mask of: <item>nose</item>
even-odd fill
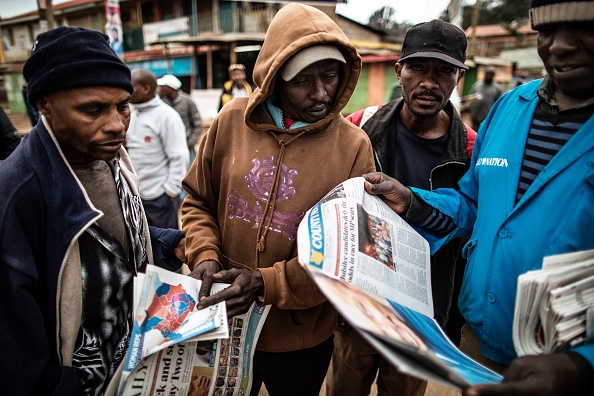
[[[427,72],[421,82],[421,88],[425,89],[426,90],[434,90],[439,88],[438,78],[437,74],[437,70],[433,70],[433,68]]]
[[[577,46],[577,40],[578,34],[570,27],[566,25],[562,25],[557,28],[553,35],[551,44],[549,48],[549,52],[558,55],[565,53],[570,52],[575,50]]]
[[[324,100],[327,94],[325,85],[320,78],[315,78],[312,83],[309,98],[313,100],[320,101]]]
[[[106,132],[111,133],[120,134],[125,133],[129,122],[129,116],[127,117],[119,112],[117,109],[112,109],[106,114],[106,118],[104,127]]]

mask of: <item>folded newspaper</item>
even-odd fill
[[[175,273],[149,265],[145,274],[139,274],[134,283],[134,298],[135,314],[130,344],[124,362],[117,395],[127,396],[132,395],[146,396],[153,395],[203,396],[209,395],[226,396],[250,394],[252,362],[255,345],[270,307],[261,307],[256,304],[245,314],[228,319],[224,302],[212,306],[202,310],[197,310],[198,295],[201,285],[200,281],[185,275]],[[211,294],[222,290],[229,285],[214,283]]]
[[[513,330],[513,338],[516,351],[520,356],[524,355],[559,352],[591,341],[594,337],[594,250],[584,251],[545,257],[541,270],[530,271],[518,277],[518,282]]]
[[[298,260],[308,271],[320,289],[341,315],[348,322],[389,361],[401,371],[424,379],[428,379],[461,390],[476,383],[496,383],[501,381],[501,377],[463,354],[451,343],[434,320],[430,273],[430,252],[428,243],[380,199],[364,192],[364,178],[353,178],[339,185],[307,212],[298,229]]]

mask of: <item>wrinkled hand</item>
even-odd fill
[[[566,354],[550,354],[537,356],[526,356],[515,359],[507,371],[501,384],[491,385],[479,385],[467,388],[463,393],[464,396],[503,396],[518,395],[527,396],[578,395],[584,380],[577,365]]]
[[[174,255],[176,258],[184,263],[188,263],[185,254],[185,237],[183,237],[179,242],[175,249],[174,250]]]
[[[395,179],[390,177],[383,173],[378,172],[363,175],[366,181],[365,184],[365,189],[369,194],[376,195],[381,195],[386,204],[399,215],[404,215],[410,207],[412,191]]]
[[[221,271],[213,275],[213,279],[218,282],[230,283],[231,285],[225,289],[219,292],[200,300],[198,308],[202,309],[225,300],[226,304],[228,318],[247,312],[253,303],[264,291],[264,284],[261,273],[257,270],[233,269]]]
[[[202,262],[194,268],[194,270],[188,275],[202,281],[201,286],[199,293],[199,301],[209,296],[211,289],[212,285],[214,281],[213,276],[222,268],[218,262],[212,260],[208,260]]]

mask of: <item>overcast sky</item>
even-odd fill
[[[447,0],[348,0],[348,4],[337,4],[337,12],[340,14],[364,24],[367,23],[370,15],[384,6],[390,6],[395,9],[396,21],[403,22],[417,23],[426,21],[437,18],[450,1]],[[37,6],[36,0],[0,0],[0,16],[4,18],[35,10]],[[68,0],[53,0],[53,4],[63,3]]]

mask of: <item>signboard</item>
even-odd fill
[[[120,11],[119,0],[105,0],[106,14],[107,22],[105,26],[105,30],[110,40],[110,46],[121,59],[124,53],[123,44],[123,35]]]

